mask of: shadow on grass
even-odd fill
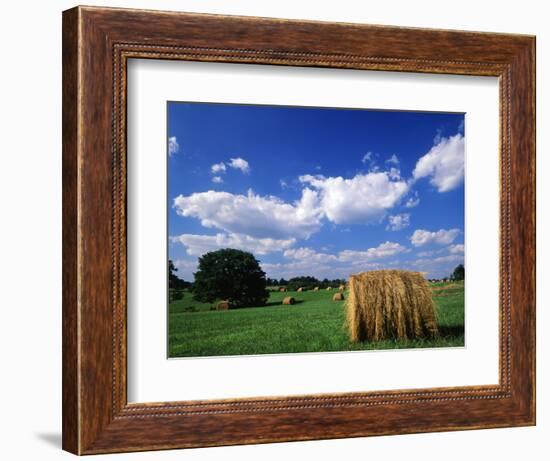
[[[462,325],[452,325],[450,326],[439,326],[439,336],[443,338],[446,338],[459,337],[464,335],[464,326]]]

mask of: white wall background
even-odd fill
[[[72,456],[60,450],[61,402],[61,11],[77,4],[69,1],[30,2],[4,2],[0,19],[2,69],[0,76],[0,294],[0,347],[2,362],[0,385],[2,404],[0,415],[1,452],[4,459],[68,459]],[[544,308],[549,296],[548,283],[544,286],[550,255],[542,236],[550,234],[550,221],[543,211],[550,201],[550,181],[541,181],[549,172],[549,161],[541,154],[548,149],[550,138],[542,128],[550,126],[550,95],[544,84],[550,77],[550,33],[545,3],[536,0],[445,3],[437,0],[362,2],[352,0],[301,2],[289,0],[203,0],[159,1],[145,0],[97,2],[90,0],[86,4],[320,20],[537,34],[538,177],[538,426],[531,428],[505,429],[279,444],[118,455],[117,459],[153,460],[274,459],[334,459],[347,457],[444,461],[474,459],[483,456],[501,460],[547,459],[550,433],[550,374],[545,363],[550,355],[550,340],[543,335],[550,325]]]

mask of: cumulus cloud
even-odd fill
[[[420,199],[417,192],[414,192],[414,195],[411,197],[409,197],[405,204],[405,207],[408,208],[413,208],[419,205],[420,201]]]
[[[413,174],[415,180],[426,177],[430,177],[430,183],[436,187],[439,192],[444,192],[449,191],[457,187],[463,182],[464,174],[464,137],[460,132],[455,135],[447,138],[446,137],[436,136],[433,146],[428,153],[423,156],[417,161]]]
[[[463,255],[451,254],[453,255],[442,256],[431,258],[422,258],[412,261],[409,266],[411,270],[426,272],[428,278],[437,278],[448,277],[449,275],[458,264],[464,263],[464,259]]]
[[[347,262],[360,263],[372,261],[395,255],[407,251],[406,247],[398,243],[386,241],[386,242],[366,250],[343,250],[335,254],[331,254],[317,251],[308,247],[292,248],[284,251],[283,255],[287,258],[291,259],[312,261],[319,262]]]
[[[391,180],[400,180],[401,178],[401,174],[399,169],[398,168],[394,168],[392,167],[387,173]]]
[[[316,251],[310,248],[304,247],[299,248],[293,248],[286,250],[283,254],[286,258],[300,260],[306,260],[318,262],[322,262],[337,261],[337,256],[333,255]]]
[[[168,142],[168,150],[169,156],[171,156],[179,151],[179,144],[178,144],[176,136],[171,136],[173,137],[169,137]]]
[[[228,166],[232,168],[241,170],[243,174],[244,173],[247,174],[251,171],[248,161],[239,157],[235,158],[231,158],[229,164],[228,162]]]
[[[371,161],[373,153],[370,151],[363,155],[362,160],[361,158],[362,163],[366,163],[365,164]]]
[[[398,158],[394,153],[391,157],[386,160],[386,163],[392,163],[396,165],[400,165],[398,164],[400,163]]]
[[[378,246],[363,251],[351,250],[343,250],[338,255],[338,259],[341,261],[360,263],[371,261],[395,255],[407,251],[406,247],[398,243],[386,241]]]
[[[222,177],[218,176],[213,176],[211,180],[212,180],[213,183],[217,183],[220,184],[224,182]]]
[[[287,239],[255,238],[242,234],[229,234],[219,233],[215,235],[184,234],[172,237],[170,241],[180,243],[186,247],[187,254],[194,256],[200,256],[207,252],[223,248],[234,248],[249,251],[255,254],[262,255],[278,251],[282,251],[291,246],[297,241],[293,238]]]
[[[361,271],[393,266],[392,262],[383,261],[383,259],[408,251],[406,247],[394,242],[386,242],[363,251],[359,250],[345,250],[332,254],[325,252],[320,252],[308,247],[286,249],[283,254],[288,261],[277,263],[262,263],[262,268],[271,277],[293,277],[301,274],[314,276],[318,278],[347,278],[350,274]]]
[[[197,265],[198,261],[195,259],[193,260],[177,259],[173,261],[174,266],[178,269],[177,276],[185,280],[190,282],[194,277],[194,273],[197,269]]]
[[[407,228],[410,224],[410,213],[404,213],[402,214],[392,215],[388,216],[388,224],[386,230],[398,231]]]
[[[301,199],[293,203],[287,203],[275,196],[261,196],[254,194],[250,189],[247,195],[236,195],[228,192],[210,191],[192,194],[188,196],[180,195],[174,199],[173,206],[178,214],[185,217],[192,217],[200,219],[202,225],[209,228],[216,228],[233,234],[244,234],[257,238],[274,238],[278,239],[297,238],[302,238],[306,239],[321,228],[322,211],[319,207],[318,193],[306,187],[302,192]]]
[[[412,244],[417,247],[432,243],[437,244],[443,245],[452,243],[460,233],[460,229],[448,229],[450,230],[441,229],[438,231],[433,232],[421,229],[417,229],[413,234],[410,239]]]
[[[379,221],[385,216],[386,211],[394,207],[408,191],[409,186],[406,181],[402,180],[388,172],[370,172],[366,174],[359,174],[352,178],[332,177],[305,175],[298,177],[302,183],[311,185],[319,195],[322,211],[330,221],[337,224],[368,223]]]
[[[226,172],[226,165],[222,162],[214,164],[211,167],[211,173],[214,174],[222,174]]]
[[[459,254],[464,253],[464,244],[455,244],[449,246],[449,252],[452,254]]]

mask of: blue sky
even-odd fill
[[[192,281],[198,257],[205,252],[229,246],[253,252],[270,278],[312,275],[321,278],[344,278],[352,273],[381,268],[400,268],[424,271],[428,277],[445,277],[464,259],[464,114],[224,104],[169,102],[168,107],[168,220],[169,254],[184,279]]]

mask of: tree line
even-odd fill
[[[297,291],[299,287],[310,290],[316,287],[322,288],[337,287],[346,283],[346,279],[324,279],[320,280],[312,276],[300,276],[287,279],[267,278],[258,261],[251,252],[227,248],[206,253],[199,258],[197,271],[194,275],[196,280],[192,283],[181,279],[177,274],[178,270],[170,259],[168,263],[169,281],[169,301],[182,299],[186,291],[192,293],[193,299],[200,302],[211,303],[217,300],[226,300],[234,307],[262,306],[266,304],[269,298],[269,290],[285,287],[289,291]],[[464,280],[464,267],[460,263],[450,276],[451,280]]]

